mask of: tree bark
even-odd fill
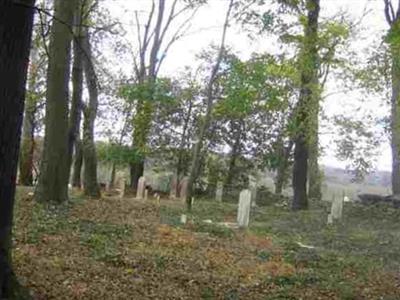
[[[399,55],[398,46],[394,45],[392,48],[392,88],[391,111],[391,139],[392,161],[392,193],[396,195],[400,194],[400,60],[398,56]]]
[[[77,153],[77,147],[75,143],[79,135],[81,121],[82,105],[83,77],[83,53],[82,49],[83,41],[81,30],[82,14],[82,4],[80,0],[76,1],[76,5],[74,17],[75,25],[75,37],[73,41],[73,50],[74,56],[72,72],[72,83],[73,89],[69,122],[68,143],[68,169],[70,173],[73,154],[75,146],[75,157]]]
[[[22,121],[24,108],[25,88],[29,58],[29,52],[32,32],[34,0],[23,0],[17,3],[11,0],[2,0],[0,4],[0,77],[2,81],[0,87],[0,200],[0,299],[22,299],[27,298],[21,291],[11,265],[11,241],[13,212],[17,171],[17,165]]]
[[[82,172],[83,158],[82,142],[80,139],[78,133],[78,137],[75,142],[75,148],[74,163],[72,179],[72,186],[74,187],[81,188],[82,184],[81,175]]]
[[[294,140],[295,145],[294,156],[293,179],[293,186],[294,194],[292,206],[293,210],[308,209],[307,185],[309,152],[310,132],[310,117],[314,114],[310,111],[316,106],[312,104],[316,97],[315,92],[318,87],[318,50],[317,46],[318,38],[318,23],[320,7],[319,0],[308,0],[306,4],[308,12],[308,18],[305,30],[304,43],[300,59],[301,71],[301,87],[298,108],[296,115],[296,132]]]
[[[83,140],[84,179],[84,195],[95,198],[100,198],[100,189],[97,180],[97,159],[96,148],[94,140],[94,128],[98,105],[98,94],[97,79],[92,62],[92,53],[89,36],[86,28],[83,40],[83,48],[85,52],[84,62],[84,66],[89,95],[89,102],[84,109]]]
[[[319,101],[315,101],[314,115],[311,120],[312,124],[311,126],[312,128],[310,133],[309,154],[309,173],[308,191],[310,199],[318,199],[318,200],[322,199],[321,177],[321,173],[318,162],[319,156],[319,138],[318,134],[319,130]]]
[[[47,78],[46,110],[44,147],[40,170],[39,181],[36,192],[35,197],[38,201],[45,202],[53,202],[60,203],[68,200],[68,176],[69,176],[68,163],[68,92],[70,61],[70,52],[72,35],[71,32],[71,27],[75,5],[75,0],[66,1],[60,0],[55,0],[54,4],[55,10],[55,16],[51,31],[51,35],[49,51],[49,62]]]

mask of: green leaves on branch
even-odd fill
[[[109,143],[99,142],[96,146],[98,160],[105,163],[114,163],[119,166],[126,166],[130,164],[138,161],[139,157],[138,153],[130,147],[125,145],[121,145],[113,143]]]

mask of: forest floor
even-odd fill
[[[34,299],[270,299],[378,299],[391,300],[400,299],[400,211],[386,206],[363,207],[346,203],[343,223],[332,226],[326,226],[327,207],[323,204],[316,204],[307,212],[294,213],[282,207],[260,207],[252,210],[250,227],[246,230],[231,229],[215,224],[219,222],[234,222],[236,218],[236,205],[197,200],[185,226],[180,223],[180,215],[185,212],[180,201],[161,200],[161,206],[154,200],[145,201],[107,197],[101,200],[86,200],[76,195],[69,203],[58,207],[44,207],[26,197],[28,189],[19,187],[16,208],[14,265],[21,282],[31,290]]]

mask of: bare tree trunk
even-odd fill
[[[39,181],[36,191],[35,197],[38,201],[45,202],[53,202],[60,203],[68,200],[68,176],[69,174],[67,156],[68,158],[68,92],[70,61],[70,52],[72,35],[71,32],[71,27],[75,5],[75,0],[66,1],[60,0],[55,0],[54,4],[55,10],[55,16],[51,31],[51,37],[49,51],[49,61],[47,79],[45,130],[44,148],[41,163]]]
[[[0,77],[2,81],[0,87],[0,200],[0,299],[24,299],[29,298],[23,292],[12,269],[11,262],[11,243],[13,214],[20,135],[24,108],[25,88],[27,73],[33,21],[34,0],[23,0],[18,4],[11,0],[2,0],[0,4]]]
[[[82,184],[81,175],[82,172],[83,158],[82,142],[80,139],[78,133],[78,137],[75,142],[75,148],[74,163],[72,179],[72,186],[74,187],[81,188]]]
[[[98,91],[96,74],[92,62],[92,54],[89,36],[87,31],[84,36],[83,48],[84,48],[86,54],[84,60],[84,64],[87,86],[88,84],[89,98],[89,104],[84,108],[83,142],[84,175],[84,194],[93,198],[100,198],[100,189],[97,180],[97,157],[94,139],[94,128],[98,104]]]
[[[82,50],[83,40],[81,31],[82,13],[82,0],[78,0],[76,3],[75,13],[74,18],[76,27],[75,28],[75,34],[76,36],[73,41],[73,48],[74,58],[72,72],[72,84],[73,88],[71,106],[69,122],[68,143],[68,169],[70,173],[71,171],[72,158],[75,145],[75,157],[77,153],[77,148],[75,144],[76,141],[79,136],[82,108],[83,73],[83,54]]]
[[[295,149],[294,156],[293,179],[293,186],[294,194],[292,206],[293,210],[308,209],[307,187],[308,167],[309,152],[310,132],[310,110],[314,109],[313,103],[316,96],[315,91],[318,87],[318,50],[317,46],[318,40],[318,23],[320,7],[319,0],[307,0],[308,18],[307,23],[305,26],[305,32],[304,43],[300,59],[301,69],[301,88],[297,113],[296,116],[296,134],[294,139]]]
[[[186,202],[188,211],[190,211],[192,203],[191,199],[194,193],[194,185],[197,179],[199,171],[201,155],[205,134],[210,124],[214,100],[213,90],[215,81],[218,73],[223,56],[223,54],[225,47],[225,42],[227,30],[229,25],[229,21],[231,13],[233,6],[233,0],[230,1],[225,18],[223,29],[221,42],[216,62],[211,71],[211,75],[207,86],[206,93],[207,104],[206,113],[204,117],[203,122],[201,122],[200,127],[197,138],[197,143],[194,145],[192,162],[190,172],[188,183],[187,197]]]

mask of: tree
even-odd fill
[[[37,116],[39,107],[41,106],[44,95],[43,88],[43,80],[44,70],[47,62],[46,55],[44,52],[41,33],[35,30],[30,58],[30,63],[28,75],[28,82],[24,113],[23,127],[21,139],[21,146],[19,166],[19,180],[20,184],[28,186],[33,185],[34,159],[35,145],[35,141],[34,137],[38,124]]]
[[[391,73],[392,85],[391,108],[391,139],[392,161],[392,194],[400,194],[400,3],[399,5],[396,11],[395,11],[391,0],[384,0],[385,8],[385,16],[390,28],[387,37],[387,42],[389,43],[391,58]]]
[[[13,213],[19,144],[24,106],[25,89],[29,57],[29,53],[33,22],[34,0],[25,0],[17,2],[10,0],[0,1],[0,75],[2,79],[0,87],[0,200],[0,299],[24,299],[11,266],[11,240]]]
[[[148,140],[148,136],[151,130],[154,110],[153,104],[154,100],[153,94],[155,85],[160,68],[166,57],[171,46],[184,35],[188,28],[188,25],[195,14],[198,8],[204,1],[200,0],[192,0],[186,1],[174,0],[171,4],[169,11],[166,8],[166,0],[157,0],[158,5],[153,0],[147,19],[144,23],[145,25],[141,29],[139,16],[136,12],[137,31],[138,39],[138,54],[134,63],[136,80],[135,84],[146,90],[147,90],[146,97],[136,99],[135,114],[133,121],[134,130],[132,139],[133,149],[136,153],[138,159],[132,163],[130,168],[131,178],[131,187],[136,189],[138,180],[143,174]],[[189,10],[193,12],[181,22],[168,40],[168,36],[171,32],[171,24],[175,22]]]
[[[36,190],[35,197],[38,201],[62,203],[68,199],[68,176],[69,174],[67,156],[68,158],[68,92],[70,61],[70,53],[72,34],[71,30],[75,5],[75,0],[70,1],[56,0],[54,4],[55,15],[51,30],[51,37],[49,51],[49,61],[47,77],[46,110],[44,147],[40,169],[39,183]]]
[[[204,139],[206,132],[209,127],[212,115],[213,108],[214,104],[214,84],[215,84],[225,48],[225,43],[227,31],[229,24],[234,2],[233,0],[230,0],[229,5],[227,10],[223,27],[221,42],[216,59],[214,66],[212,67],[210,77],[206,87],[205,95],[206,99],[206,112],[202,121],[200,125],[199,131],[197,137],[197,141],[194,146],[193,150],[193,154],[192,161],[189,174],[187,196],[186,202],[187,204],[187,208],[190,212],[192,203],[191,199],[194,191],[194,185],[196,180],[198,176],[200,164],[201,153],[203,146]]]
[[[76,187],[81,187],[81,181],[80,176],[81,172],[82,160],[80,134],[80,130],[82,110],[83,73],[83,47],[82,26],[85,4],[86,1],[80,0],[76,2],[76,5],[74,15],[74,21],[75,25],[74,32],[75,37],[73,40],[73,55],[72,78],[72,85],[73,89],[72,93],[71,106],[69,118],[68,141],[68,172],[70,172],[71,168],[73,152],[75,151],[74,170],[72,184]]]
[[[97,180],[97,162],[96,149],[94,141],[94,128],[98,105],[98,92],[97,79],[92,60],[92,53],[89,34],[87,29],[85,29],[82,46],[85,52],[84,61],[84,67],[89,95],[89,100],[83,109],[84,118],[83,131],[83,138],[82,145],[83,149],[84,171],[84,191],[85,195],[95,198],[100,198],[100,192]]]
[[[313,114],[312,109],[316,108],[314,102],[319,100],[316,94],[318,88],[318,24],[320,8],[320,4],[319,0],[307,0],[306,4],[307,12],[307,19],[304,31],[304,44],[300,55],[301,85],[299,99],[295,116],[296,130],[294,140],[294,155],[293,178],[292,183],[294,192],[294,196],[292,206],[294,210],[306,209],[308,206],[307,187],[308,169],[309,147],[310,138],[312,134],[311,130],[316,128],[310,122]]]

